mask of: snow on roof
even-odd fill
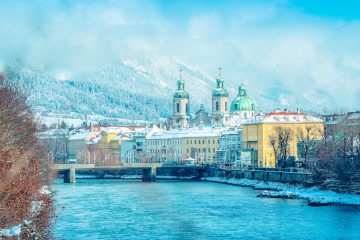
[[[273,112],[263,116],[257,116],[255,119],[248,122],[242,123],[245,125],[255,124],[268,123],[321,123],[325,122],[322,119],[309,115],[303,113],[291,112]]]
[[[112,141],[123,140],[130,140],[130,137],[127,135],[120,134],[118,135],[112,139]]]
[[[360,112],[352,112],[354,113],[349,113],[349,115],[348,119],[353,120],[360,120]]]
[[[87,131],[83,132],[76,133],[74,134],[69,136],[69,140],[88,140],[91,136],[95,137],[95,134],[91,132]]]
[[[52,129],[42,132],[38,133],[38,137],[41,138],[55,138],[60,136],[62,137],[67,136],[69,132],[68,129]]]
[[[124,127],[106,127],[102,129],[103,132],[110,133],[119,133],[130,132],[132,131],[128,128]]]
[[[88,139],[86,142],[86,144],[98,144],[100,142],[101,138],[100,136],[96,136],[96,137],[92,139]]]
[[[148,139],[155,139],[159,140],[162,139],[177,139],[182,138],[203,137],[211,137],[220,136],[222,132],[226,130],[225,128],[213,128],[205,127],[203,128],[199,128],[179,129],[172,129],[168,131],[156,133],[151,136],[148,137]]]
[[[222,135],[237,135],[243,131],[240,129],[236,129],[238,130],[229,130],[222,133]]]

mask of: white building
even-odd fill
[[[145,128],[138,131],[135,131],[131,133],[131,140],[122,143],[120,149],[121,147],[121,158],[123,162],[131,163],[148,161],[146,154],[147,152],[147,138],[148,138],[157,133],[160,133],[166,131],[162,129],[155,125],[150,128]]]
[[[227,165],[240,165],[242,144],[242,130],[240,129],[236,129],[234,130],[230,130],[225,132],[221,135],[220,140],[219,148],[217,151],[216,155],[217,163]]]

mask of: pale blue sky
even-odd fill
[[[224,75],[236,82],[245,82],[252,92],[267,89],[277,82],[281,83],[292,92],[299,92],[299,85],[303,88],[302,93],[311,92],[315,89],[323,91],[335,99],[339,106],[359,107],[360,97],[360,1],[307,0],[241,1],[217,1],[213,0],[191,1],[146,0],[138,1],[77,1],[73,0],[61,1],[13,1],[1,0],[0,5],[0,65],[14,58],[31,63],[45,63],[48,67],[63,71],[78,72],[97,70],[118,59],[130,57],[175,57],[204,70],[215,76],[218,66],[222,66]]]

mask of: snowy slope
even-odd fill
[[[176,82],[179,76],[179,68],[183,69],[182,74],[186,82],[186,87],[190,94],[190,101],[191,111],[195,112],[202,102],[209,111],[210,109],[212,90],[215,86],[215,78],[201,70],[188,65],[178,60],[170,58],[159,58],[147,59],[125,59],[115,62],[99,71],[86,74],[62,73],[54,72],[41,65],[29,66],[18,62],[6,65],[4,69],[6,75],[18,85],[29,93],[29,102],[37,113],[65,115],[101,115],[107,117],[152,120],[171,116],[172,95],[176,87]],[[270,111],[277,107],[289,107],[293,110],[299,107],[305,110],[318,110],[325,106],[334,105],[332,98],[324,92],[315,89],[311,92],[292,92],[280,81],[268,88],[262,88],[254,83],[248,86],[248,94],[255,100],[256,110],[264,109],[266,111]],[[235,97],[237,92],[237,87],[241,81],[228,76],[225,80],[225,86],[229,91],[231,99]]]
[[[171,115],[172,94],[176,87],[176,82],[179,75],[179,68],[183,69],[183,76],[186,81],[186,87],[192,96],[196,96],[191,99],[194,112],[201,103],[208,103],[211,98],[211,90],[215,83],[215,79],[200,71],[173,59],[155,59],[141,60],[125,59],[94,73],[85,75],[74,75],[68,79],[64,80],[54,73],[41,66],[26,66],[18,63],[7,65],[5,69],[5,74],[22,88],[30,92],[29,102],[37,112],[47,113],[54,112],[61,114],[72,113],[85,114],[89,115],[94,114],[110,117],[119,117],[133,119],[156,119],[160,117],[167,117]]]

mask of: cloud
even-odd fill
[[[158,1],[1,1],[0,6],[0,59],[2,64],[15,58],[30,63],[44,63],[49,68],[69,76],[73,72],[82,72],[95,71],[121,58],[134,58],[168,56],[183,60],[216,76],[218,66],[222,66],[226,83],[235,89],[240,82],[244,82],[252,95],[268,91],[279,80],[291,92],[300,96],[318,89],[325,92],[335,100],[339,106],[358,107],[360,87],[360,49],[358,45],[360,38],[360,21],[356,17],[346,18],[317,15],[302,6],[297,6],[297,1],[263,1],[174,1],[170,2]]]

